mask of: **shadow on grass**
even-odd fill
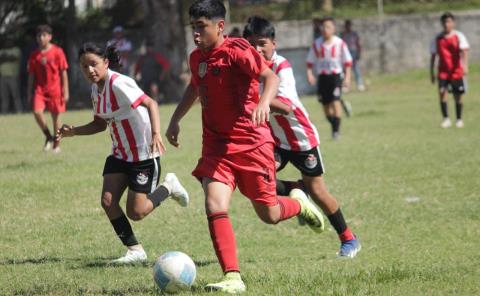
[[[16,170],[17,169],[27,169],[39,167],[43,167],[47,165],[56,165],[62,163],[62,160],[56,159],[54,160],[46,160],[37,162],[33,162],[19,161],[21,162],[5,165],[0,167],[0,169]]]
[[[0,260],[0,265],[15,265],[34,264],[45,264],[56,263],[61,262],[66,260],[55,257],[40,257],[42,258],[37,258],[17,259],[12,259]],[[73,259],[76,260],[81,260],[79,259]]]
[[[218,261],[216,260],[194,260],[195,265],[199,267],[207,266],[209,265],[218,263]]]

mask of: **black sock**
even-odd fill
[[[336,211],[336,212],[326,217],[329,219],[329,220],[331,224],[339,235],[343,233],[347,228],[347,226],[345,220],[341,211],[340,208]]]
[[[164,200],[168,198],[170,194],[168,190],[165,186],[161,185],[160,187],[156,189],[153,193],[147,195],[147,197],[152,203],[154,207],[155,208],[159,206]]]
[[[463,107],[463,103],[458,103],[457,101],[456,106],[456,115],[458,120],[462,119],[462,113]]]
[[[333,124],[333,120],[332,122],[333,118],[332,116],[328,116],[326,117],[330,124]]]
[[[341,118],[339,117],[332,117],[332,132],[335,133],[339,132],[340,125],[341,121]]]
[[[440,101],[442,102],[440,102],[441,110],[443,118],[448,118],[448,109],[447,102]]]
[[[301,190],[305,191],[304,188],[303,182],[302,180],[296,181],[285,181],[277,179],[276,180],[276,191],[277,195],[284,196],[288,196],[291,190],[295,188],[301,189]]]
[[[53,138],[48,128],[49,127],[44,127],[46,128],[42,130],[45,136],[48,141],[51,141]]]
[[[138,242],[134,234],[130,224],[127,218],[123,213],[120,217],[110,221],[117,235],[125,246],[129,247],[130,246],[136,245],[139,243]]]

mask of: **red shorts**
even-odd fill
[[[276,189],[276,175],[274,155],[274,143],[266,143],[252,150],[221,156],[204,156],[200,159],[198,164],[192,174],[201,181],[205,177],[213,179],[229,186],[233,192],[238,184],[240,192],[251,200],[257,202],[270,206],[274,206],[278,204]]]
[[[33,111],[42,111],[46,109],[51,113],[61,113],[66,111],[66,105],[61,92],[62,91],[49,93],[48,94],[36,91],[33,98],[33,105],[32,107]]]

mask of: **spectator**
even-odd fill
[[[170,62],[159,52],[154,50],[153,44],[147,41],[146,46],[146,52],[139,57],[136,64],[134,73],[136,78],[139,82],[140,88],[148,94],[152,98],[157,101],[161,100],[159,96],[164,89],[166,74],[167,76],[170,66]]]
[[[357,32],[352,30],[352,20],[346,20],[345,25],[344,32],[341,33],[340,37],[345,41],[352,56],[353,61],[352,68],[354,74],[357,87],[358,91],[365,91],[365,86],[362,78],[358,61],[360,60],[361,54],[361,45],[359,36]]]
[[[238,27],[234,27],[230,32],[228,35],[230,37],[241,38],[242,36],[242,35],[239,28]]]
[[[7,40],[1,50],[0,48],[0,87],[1,113],[4,114],[9,112],[11,106],[13,106],[15,112],[22,112],[22,107],[19,86],[19,76],[21,53],[20,48],[14,44],[12,40]]]
[[[130,41],[124,36],[124,30],[122,26],[115,26],[113,32],[114,38],[107,42],[107,46],[115,46],[116,50],[120,57],[120,68],[118,71],[126,75],[130,74],[128,58],[132,49],[132,45]]]

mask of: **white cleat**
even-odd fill
[[[54,154],[58,154],[61,153],[61,148],[58,146],[54,148],[53,147],[52,151]]]
[[[46,140],[45,145],[44,143],[43,151],[46,152],[51,150],[53,146],[53,141]]]
[[[110,263],[108,264],[115,265],[128,265],[132,264],[145,263],[147,260],[147,256],[143,248],[139,248],[137,249],[128,249],[126,254],[123,256],[117,259],[110,261]]]
[[[185,188],[183,187],[177,177],[174,173],[167,173],[165,177],[164,182],[167,183],[167,187],[170,191],[171,197],[183,207],[187,207],[189,203],[189,195]]]
[[[452,125],[451,120],[449,118],[445,118],[442,122],[441,124],[441,128],[450,128]]]
[[[464,127],[464,123],[462,119],[458,119],[456,122],[456,127],[458,128],[462,128]]]

